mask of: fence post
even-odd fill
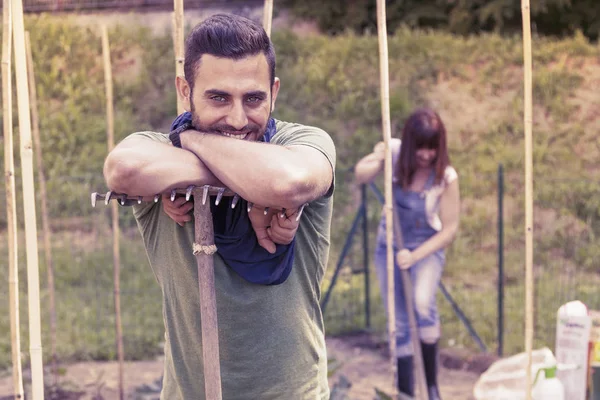
[[[366,186],[364,183],[361,187],[361,203],[363,218],[363,256],[365,291],[365,322],[367,330],[371,328],[370,315],[370,292],[369,269],[369,250],[368,245],[369,239],[368,224],[367,201],[367,195]]]
[[[358,228],[358,223],[362,217],[363,209],[359,207],[358,211],[353,221],[352,226],[344,244],[344,246],[338,260],[331,282],[325,295],[321,302],[321,306],[322,314],[325,315],[325,310],[329,300],[332,291],[335,285],[344,260],[352,245],[352,242]]]
[[[504,320],[504,242],[503,209],[504,185],[503,165],[499,163],[498,170],[497,186],[498,200],[498,209],[497,213],[498,217],[497,223],[498,235],[498,306],[498,356],[502,357],[503,353]]]

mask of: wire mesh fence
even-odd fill
[[[447,251],[447,262],[438,299],[443,331],[443,345],[449,347],[457,346],[480,350],[485,346],[487,350],[504,354],[513,354],[523,350],[524,342],[525,299],[524,278],[524,233],[523,196],[513,187],[497,186],[499,190],[488,194],[498,200],[481,202],[467,196],[463,200],[463,218],[477,219],[481,223],[468,225],[478,231],[460,234]],[[541,178],[536,180],[543,189],[536,196],[535,207],[536,211],[534,240],[535,258],[535,347],[554,347],[556,328],[556,314],[560,305],[573,300],[581,300],[592,309],[600,309],[600,296],[595,289],[599,283],[596,232],[599,227],[597,198],[600,186],[597,182],[572,180],[556,182]],[[360,329],[370,329],[385,336],[385,317],[373,263],[374,234],[380,213],[380,199],[370,193],[368,200],[368,275],[365,275],[364,232],[360,229],[356,230],[343,260],[331,260],[328,273],[330,281],[336,267],[340,267],[334,287],[327,302],[325,315],[328,332],[333,334],[350,332]],[[493,181],[498,178],[492,175],[483,178]]]

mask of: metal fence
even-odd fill
[[[503,168],[499,166],[498,175],[485,177],[496,182],[496,202],[478,202],[471,198],[464,198],[463,217],[472,219],[468,225],[472,231],[458,236],[447,252],[447,264],[440,287],[438,302],[442,322],[443,346],[450,347],[456,346],[491,351],[501,355],[523,351],[525,310],[524,267],[524,215],[522,194],[517,192],[515,187],[506,187]],[[555,348],[556,314],[560,305],[573,300],[582,300],[590,309],[600,309],[598,262],[600,254],[597,244],[596,236],[600,230],[600,211],[597,200],[600,193],[600,183],[581,180],[556,181],[546,178],[543,186],[541,178],[537,180],[543,189],[536,193],[535,242],[535,346]],[[376,189],[367,191],[364,187],[361,200],[342,250],[331,263],[323,301],[327,331],[333,334],[354,332],[363,328],[386,336],[384,308],[381,302],[372,259],[374,237],[383,199]]]

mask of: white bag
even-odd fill
[[[527,353],[521,353],[504,359],[499,360],[492,364],[488,370],[482,374],[475,385],[473,393],[476,400],[526,400],[526,383]],[[543,348],[541,349],[532,351],[532,365],[531,369],[532,373],[532,384],[538,369],[556,364],[556,360],[552,352],[549,348]]]

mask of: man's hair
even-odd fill
[[[270,82],[272,87],[274,82],[276,65],[274,48],[272,43],[262,26],[254,21],[240,16],[229,14],[216,14],[196,26],[187,37],[185,45],[184,76],[189,85],[193,89],[195,81],[195,75],[201,61],[202,55],[207,54],[222,58],[237,60],[263,53],[266,57],[270,72]]]
[[[435,184],[440,184],[443,180],[446,168],[450,163],[449,155],[447,150],[446,129],[440,117],[434,110],[427,108],[420,108],[413,112],[406,121],[403,128],[400,155],[395,167],[396,171],[396,175],[399,179],[399,184],[405,189],[409,187],[412,182],[417,167],[416,156],[416,150],[423,148],[433,149],[437,150],[436,158],[433,163],[433,168],[435,171]]]

